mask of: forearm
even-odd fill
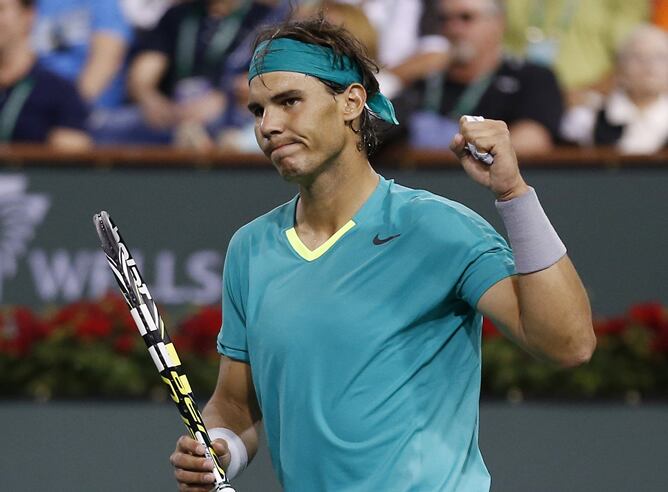
[[[524,348],[538,357],[550,360],[562,366],[574,366],[589,359],[595,347],[590,308],[585,290],[570,260],[566,255],[566,249],[546,215],[533,189],[527,186],[520,173],[515,153],[510,142],[510,133],[504,122],[472,120],[462,117],[460,124],[461,134],[455,136],[450,147],[460,159],[469,176],[492,191],[497,198],[496,207],[504,223],[512,250],[518,275],[503,279],[488,289],[479,299],[476,307],[481,313],[494,321],[504,333]],[[483,164],[465,150],[467,141],[495,157],[492,165]]]
[[[585,362],[590,358],[595,342],[592,326],[590,306],[586,292],[574,267],[568,256],[564,256],[552,266],[543,270],[527,274],[517,275],[515,285],[519,311],[519,329],[523,344],[527,350],[539,357],[563,366],[574,366]]]
[[[529,156],[547,153],[553,149],[553,140],[548,130],[541,124],[535,121],[527,120],[522,120],[511,125],[509,129],[512,143],[518,156]]]
[[[135,101],[140,102],[146,98],[157,97],[168,99],[159,92],[159,83],[168,66],[168,59],[164,54],[157,52],[145,52],[138,55],[131,66],[128,75],[128,91],[130,95]]]
[[[566,249],[543,210],[534,191],[524,185],[516,187],[521,193],[506,201],[497,201],[497,208],[505,224],[515,259],[518,274],[513,280],[513,295],[516,299],[518,317],[515,331],[523,346],[532,353],[565,366],[577,365],[587,360],[593,350],[594,341],[589,303],[586,292],[572,263],[566,254]]]
[[[212,399],[205,407],[202,414],[205,424],[208,429],[223,427],[232,430],[243,442],[246,448],[249,462],[254,457],[257,451],[259,442],[259,435],[261,423],[259,416],[254,416],[248,408],[245,409],[231,402],[215,401]]]
[[[94,36],[91,45],[91,49],[86,63],[80,75],[78,82],[78,86],[81,94],[87,101],[95,101],[107,87],[119,72],[121,68],[125,54],[126,44],[122,39],[110,34],[98,34]]]

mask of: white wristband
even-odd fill
[[[248,462],[248,457],[246,448],[240,437],[230,429],[220,427],[207,430],[212,441],[216,439],[224,439],[227,443],[231,458],[229,466],[227,467],[226,474],[228,481],[230,481],[240,474],[246,467]]]
[[[566,254],[566,249],[542,208],[534,189],[529,186],[529,191],[517,197],[507,201],[496,201],[495,205],[505,225],[515,260],[516,271],[521,274],[531,273],[550,267]]]

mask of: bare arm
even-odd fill
[[[532,354],[564,366],[572,366],[587,361],[593,352],[596,342],[592,325],[589,301],[578,275],[569,258],[565,256],[554,264],[542,270],[505,279],[492,286],[479,300],[477,308],[485,315],[491,318],[512,339]],[[511,200],[530,190],[520,174],[516,156],[510,141],[510,133],[504,122],[490,120],[470,122],[462,120],[459,125],[461,133],[454,137],[451,148],[459,158],[466,172],[477,182],[490,189],[500,201]],[[465,142],[472,142],[480,150],[494,154],[494,164],[486,166],[470,156],[464,149]]]
[[[131,97],[138,103],[147,122],[154,128],[167,128],[176,122],[176,110],[170,100],[159,91],[160,80],[167,70],[169,61],[165,54],[155,51],[146,51],[137,56],[130,68],[128,76],[128,90]]]
[[[245,363],[233,360],[222,356],[216,389],[202,413],[207,428],[225,427],[231,430],[241,438],[246,449],[250,461],[257,451],[259,430],[261,416],[252,381],[250,366]],[[208,491],[213,483],[213,464],[204,457],[204,447],[190,436],[183,436],[178,439],[176,449],[169,459],[175,469],[175,477],[179,485],[179,490],[196,491]],[[227,469],[231,459],[227,444],[223,439],[216,439],[213,443],[214,450],[221,459],[223,467]]]
[[[596,343],[592,325],[590,308],[586,292],[570,259],[566,255],[549,268],[535,273],[514,276],[503,280],[491,287],[480,299],[477,308],[482,314],[490,319],[511,339],[538,358],[566,367],[574,366],[588,361]]]
[[[48,135],[46,143],[55,149],[63,151],[84,151],[92,148],[92,139],[83,131],[70,128],[59,127],[51,130]]]
[[[203,417],[207,428],[224,427],[231,429],[242,439],[245,445],[250,459],[256,454],[258,445],[258,430],[262,418],[257,401],[252,379],[250,365],[222,356],[217,386],[211,398],[203,411]]]
[[[123,63],[124,58],[127,47],[127,43],[122,38],[110,33],[101,32],[93,35],[87,60],[85,65],[79,77],[78,84],[79,91],[85,100],[90,101],[96,100],[119,72]]]
[[[541,124],[532,120],[521,120],[510,125],[510,135],[513,146],[518,156],[528,156],[546,153],[553,149],[553,140],[548,130]]]

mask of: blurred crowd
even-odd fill
[[[456,131],[459,116],[469,114],[507,121],[518,155],[547,153],[557,145],[613,146],[625,153],[653,153],[668,145],[668,0],[139,0],[0,0],[0,142],[45,143],[61,149],[84,149],[96,145],[171,145],[202,150],[258,151],[253,134],[253,121],[246,108],[248,86],[246,75],[252,40],[259,27],[289,18],[322,14],[331,22],[342,25],[358,37],[378,64],[381,91],[393,100],[401,126],[385,130],[385,146],[408,145],[420,149],[445,149]]]

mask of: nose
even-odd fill
[[[284,122],[279,108],[265,107],[263,113],[261,120],[259,124],[259,129],[262,136],[268,139],[273,135],[276,135],[282,133],[284,128]]]

